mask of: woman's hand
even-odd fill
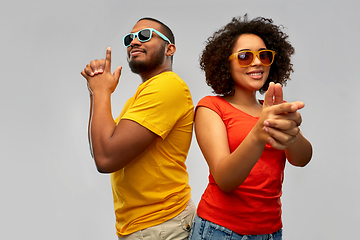
[[[297,111],[304,107],[304,103],[299,101],[290,103],[283,103],[283,94],[281,85],[279,84],[270,83],[268,90],[265,95],[265,99],[263,104],[263,108],[261,116],[259,120],[259,124],[262,129],[266,133],[265,137],[262,133],[262,140],[266,137],[266,141],[270,143],[274,148],[281,150],[285,149],[296,142],[297,136],[300,131],[299,127],[302,121],[301,114]]]

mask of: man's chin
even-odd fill
[[[161,55],[162,52],[158,51],[160,52],[152,58],[153,59],[147,61],[138,59],[137,57],[131,57],[129,60],[129,66],[132,72],[138,74],[145,72],[148,72],[153,70],[160,66],[163,62],[165,57],[165,55]]]
[[[129,66],[132,72],[137,74],[141,73],[141,72],[144,67],[144,66],[143,62],[139,61],[138,61],[135,59],[130,59],[129,64]]]

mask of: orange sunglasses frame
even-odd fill
[[[233,59],[233,58],[237,58],[238,54],[245,52],[250,52],[255,56],[250,64],[246,65],[242,65],[237,61],[240,66],[243,67],[247,67],[251,65],[252,65],[255,60],[256,56],[259,59],[262,64],[262,65],[266,66],[270,66],[274,61],[275,56],[276,52],[272,50],[266,49],[262,50],[256,51],[246,50],[245,50],[234,53],[233,54],[229,56],[229,61]],[[273,56],[272,60],[270,64],[265,64],[261,61],[259,53],[264,52],[264,51],[268,51],[272,53],[273,55]]]

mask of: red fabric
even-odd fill
[[[197,214],[202,218],[227,228],[239,234],[246,235],[270,234],[282,228],[281,213],[281,203],[280,198],[282,194],[282,187],[286,157],[284,151],[277,150],[267,144],[260,158],[243,184],[236,189],[229,193],[225,193],[219,188],[210,172],[209,179],[209,183],[199,203]],[[244,139],[254,126],[259,118],[251,116],[234,107],[221,97],[217,96],[207,96],[198,103],[197,107],[202,106],[207,107],[218,113],[226,126],[229,144],[232,153]]]

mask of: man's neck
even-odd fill
[[[143,82],[145,82],[151,78],[164,72],[172,71],[172,67],[171,66],[168,68],[162,68],[150,71],[151,72],[143,72],[139,74]]]

